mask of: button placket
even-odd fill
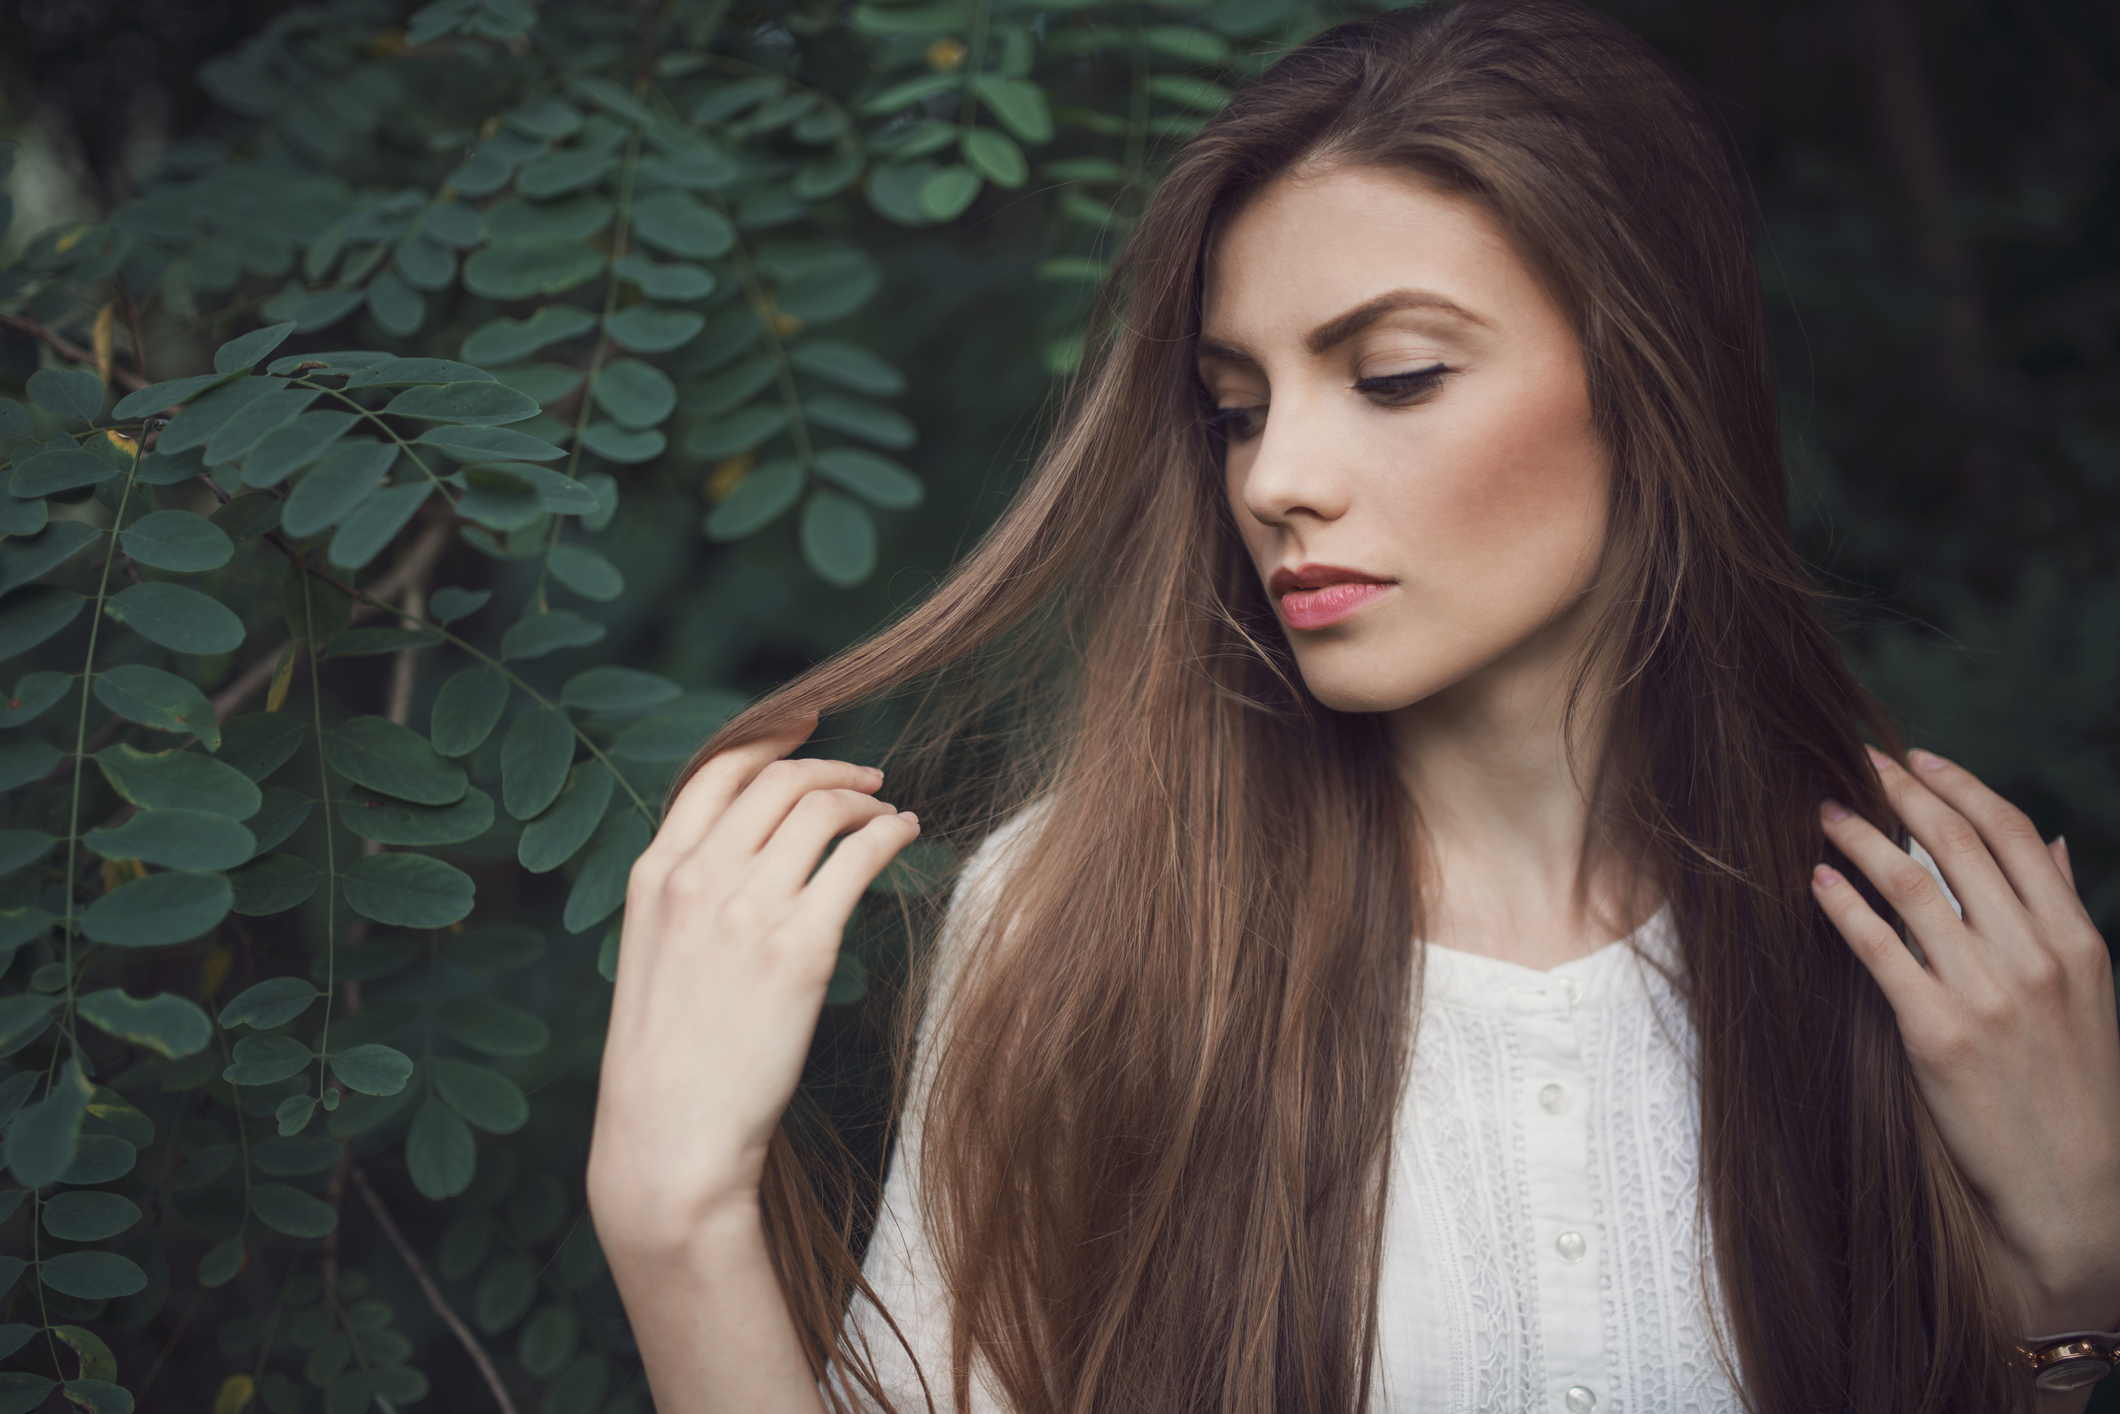
[[[1597,1396],[1585,1380],[1604,1372],[1605,1358],[1597,1262],[1591,1260],[1596,1233],[1591,1216],[1587,1107],[1588,1085],[1575,1009],[1583,994],[1576,978],[1552,978],[1516,999],[1527,1074],[1520,1092],[1525,1098],[1522,1123],[1534,1241],[1548,1408],[1580,1414],[1593,1408]]]

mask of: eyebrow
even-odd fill
[[[1469,323],[1491,328],[1491,323],[1444,296],[1435,292],[1415,289],[1398,289],[1377,296],[1319,325],[1305,337],[1305,346],[1312,355],[1321,354],[1355,336],[1387,314],[1407,309],[1426,309]],[[1197,346],[1198,356],[1256,363],[1252,355],[1239,347],[1203,338]]]

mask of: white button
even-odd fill
[[[1580,1001],[1582,992],[1581,982],[1573,977],[1565,977],[1560,980],[1561,990],[1565,999],[1566,1004],[1571,1007]]]
[[[1585,1386],[1577,1385],[1569,1387],[1564,1396],[1564,1402],[1569,1414],[1588,1414],[1595,1408],[1596,1400],[1595,1393]]]
[[[1569,1231],[1560,1234],[1555,1243],[1556,1251],[1563,1261],[1572,1264],[1581,1261],[1587,1252],[1587,1242],[1579,1232]]]
[[[1548,1083],[1542,1087],[1538,1093],[1538,1100],[1542,1108],[1550,1114],[1558,1115],[1564,1113],[1569,1105],[1569,1097],[1564,1087],[1557,1083]]]

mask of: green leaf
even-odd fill
[[[543,295],[557,295],[596,276],[604,266],[604,255],[571,236],[531,236],[496,240],[464,261],[461,276],[465,290],[480,297],[500,301],[511,301]]]
[[[113,1237],[138,1223],[143,1214],[136,1204],[117,1194],[94,1191],[68,1191],[54,1195],[43,1202],[40,1220],[47,1231],[67,1241],[98,1242]]]
[[[903,391],[907,381],[896,368],[869,350],[840,340],[816,338],[802,341],[788,351],[789,360],[795,368],[832,381],[855,392],[875,396],[893,396]]]
[[[405,1153],[408,1170],[416,1188],[427,1198],[437,1201],[459,1195],[469,1187],[476,1170],[476,1142],[469,1128],[459,1116],[430,1095],[419,1104],[407,1136]]]
[[[179,510],[165,510],[148,513],[119,536],[126,554],[138,562],[171,571],[194,572],[215,569],[226,563],[233,554],[234,544],[221,529],[199,515]]]
[[[38,1333],[38,1327],[20,1323],[12,1323],[0,1326],[0,1360],[12,1355]],[[12,1407],[5,1404],[10,1392],[8,1386],[0,1384],[0,1408]],[[15,1193],[20,1194],[27,1190],[15,1189]],[[21,1406],[25,1408],[32,1408],[35,1406]]]
[[[366,367],[349,377],[346,388],[408,386],[424,384],[444,384],[460,382],[492,381],[492,375],[484,370],[464,363],[439,358],[408,357],[404,358],[387,358]]]
[[[87,600],[71,590],[49,585],[33,585],[8,596],[0,605],[0,660],[11,658],[46,640],[72,622]]]
[[[964,134],[961,151],[968,164],[988,180],[1001,187],[1012,190],[1021,187],[1028,175],[1028,162],[1021,148],[1006,135],[989,129],[975,128]]]
[[[407,338],[418,332],[426,317],[426,300],[394,272],[384,272],[373,279],[368,288],[366,301],[369,314],[385,332],[399,338]]]
[[[550,1043],[550,1030],[544,1021],[512,1004],[492,997],[468,997],[443,1002],[435,1013],[442,1030],[459,1043],[485,1054],[500,1057],[524,1057],[542,1052]]]
[[[59,764],[61,758],[57,750],[44,741],[19,738],[0,743],[0,790],[8,790],[45,776]]]
[[[601,603],[617,599],[624,589],[624,579],[619,570],[601,555],[579,546],[562,544],[548,552],[547,562],[553,576],[568,588],[585,598]]]
[[[322,879],[321,872],[306,860],[280,852],[262,856],[226,876],[234,891],[233,911],[246,916],[265,916],[281,912],[305,902],[315,891]]]
[[[585,844],[603,817],[614,788],[613,776],[602,764],[585,760],[570,771],[567,783],[550,807],[527,824],[518,843],[518,861],[531,873],[544,873],[566,862]]]
[[[545,141],[559,141],[573,134],[582,124],[581,114],[574,106],[555,97],[547,96],[517,106],[503,116],[508,125]]]
[[[383,410],[386,414],[469,425],[505,424],[535,416],[539,409],[536,401],[496,381],[417,386],[400,393]]]
[[[429,601],[430,615],[441,623],[452,623],[477,611],[492,599],[491,590],[471,591],[451,587],[437,590]]]
[[[716,277],[706,267],[686,262],[658,263],[637,252],[612,263],[612,272],[620,278],[638,286],[648,299],[672,301],[692,301],[704,298],[716,288]]]
[[[58,1004],[59,998],[49,994],[27,992],[0,999],[0,1049],[20,1049],[14,1044],[26,1037],[41,1033]]]
[[[417,439],[418,443],[436,447],[451,457],[463,462],[514,461],[551,461],[567,455],[561,448],[519,431],[500,427],[459,427],[446,425],[429,429]]]
[[[423,478],[375,492],[344,517],[329,546],[327,558],[333,565],[345,569],[359,569],[367,564],[389,544],[435,489],[433,481]],[[342,643],[334,651],[344,653]]]
[[[83,844],[106,858],[129,858],[176,870],[215,871],[236,867],[256,855],[257,847],[253,833],[242,824],[225,816],[189,810],[140,810],[118,827],[91,829],[83,838]]]
[[[35,435],[34,423],[27,409],[17,400],[0,397],[0,437],[10,437],[29,438]]]
[[[440,756],[426,740],[407,728],[380,716],[363,716],[348,720],[326,733],[324,751],[327,762],[348,779],[386,795],[423,805],[447,805],[461,799],[469,783],[463,771]]]
[[[165,731],[196,734],[209,751],[218,751],[222,740],[221,728],[210,703],[194,683],[169,672],[139,664],[125,664],[105,670],[94,679],[94,695],[102,704],[124,719]]]
[[[237,377],[194,401],[164,428],[157,441],[156,457],[168,457],[194,449],[203,449],[223,424],[252,402],[284,388],[287,380],[277,377]]]
[[[277,485],[292,473],[316,462],[361,419],[358,414],[334,411],[305,413],[293,422],[267,433],[258,443],[244,463],[243,478],[246,485],[263,488]]]
[[[413,1072],[413,1063],[409,1057],[391,1047],[378,1044],[357,1045],[331,1057],[330,1065],[334,1075],[351,1089],[371,1096],[391,1096],[401,1092]],[[370,858],[422,859],[420,855],[370,856]]]
[[[253,450],[266,435],[296,420],[321,395],[313,389],[290,388],[264,394],[251,400],[235,411],[216,429],[204,447],[203,460],[207,466],[216,466],[242,457]]]
[[[434,749],[444,756],[464,756],[483,743],[497,724],[505,708],[511,688],[504,674],[497,667],[481,666],[461,670],[445,683],[435,700],[430,721]]]
[[[43,1405],[56,1384],[52,1379],[31,1373],[10,1371],[0,1374],[0,1414],[27,1414]],[[22,1265],[21,1258],[0,1259],[12,1262],[18,1272]]]
[[[358,859],[344,875],[344,895],[349,906],[363,916],[387,925],[422,928],[444,927],[467,916],[474,903],[475,887],[470,877],[455,867],[425,855],[386,853]]]
[[[24,389],[33,404],[60,417],[92,423],[101,414],[105,393],[103,384],[94,373],[82,369],[46,368],[31,374]]]
[[[699,426],[686,436],[684,446],[690,456],[703,460],[716,459],[751,450],[788,426],[788,416],[784,409],[776,406],[754,405],[739,410],[726,418]]]
[[[805,481],[801,462],[791,459],[782,459],[766,463],[750,471],[706,519],[706,532],[711,541],[731,541],[750,535],[786,511],[800,496]]]
[[[666,189],[647,194],[635,202],[630,214],[636,235],[644,242],[668,254],[684,258],[710,259],[725,255],[734,244],[734,230],[724,216],[684,192]]]
[[[13,537],[0,545],[0,593],[4,593],[44,575],[90,544],[103,540],[103,534],[94,527],[77,521],[59,521],[50,523],[32,538]]]
[[[217,753],[219,759],[253,781],[261,781],[288,761],[304,740],[305,730],[300,720],[282,714],[258,712],[231,719],[222,726],[222,744]]]
[[[437,1058],[433,1063],[435,1087],[442,1099],[471,1125],[494,1134],[511,1134],[520,1129],[529,1117],[529,1103],[515,1083],[490,1067],[450,1058]]]
[[[24,1187],[34,1189],[60,1178],[67,1171],[78,1152],[82,1126],[94,1087],[81,1072],[78,1059],[69,1059],[44,1098],[17,1111],[6,1131],[6,1153],[10,1172]]]
[[[782,312],[812,323],[822,323],[849,315],[868,301],[880,287],[880,273],[872,260],[857,250],[839,249],[791,263],[774,262],[779,266],[774,272],[782,282],[775,294],[775,303]]]
[[[256,784],[230,765],[199,753],[177,750],[148,754],[121,742],[96,754],[94,758],[115,791],[128,802],[145,808],[198,810],[238,820],[248,819],[260,806],[263,798]]]
[[[572,305],[551,304],[540,307],[528,320],[496,319],[480,327],[465,339],[460,354],[469,364],[504,365],[521,361],[550,344],[584,334],[596,327],[596,317],[589,311]]]
[[[70,675],[50,672],[36,672],[26,675],[18,681],[12,694],[0,703],[0,728],[11,728],[27,724],[64,698],[74,683]]]
[[[530,363],[497,367],[494,371],[496,379],[502,384],[529,398],[533,403],[541,406],[557,402],[580,386],[584,378],[583,371],[566,365],[551,363]]]
[[[867,510],[857,502],[825,489],[813,491],[803,511],[800,539],[806,560],[820,577],[839,587],[851,587],[865,581],[875,568],[877,544],[874,524]]]
[[[1040,145],[1053,137],[1053,125],[1045,93],[1037,84],[1025,79],[1005,77],[995,73],[983,73],[972,77],[973,90],[990,108],[998,121],[1022,142]]]
[[[35,499],[25,500],[14,497],[11,492],[0,494],[0,534],[12,536],[31,536],[43,529],[50,519],[49,508],[43,500]]]
[[[290,563],[282,582],[281,606],[291,636],[296,642],[318,649],[348,627],[352,607],[350,598],[338,588],[305,571],[300,563]]]
[[[253,1187],[250,1194],[252,1212],[268,1227],[292,1237],[312,1239],[322,1237],[337,1228],[338,1216],[331,1206],[307,1193],[286,1184],[261,1184]]]
[[[207,932],[229,912],[233,896],[229,878],[218,874],[167,872],[133,880],[95,900],[81,915],[81,930],[94,941],[124,947],[154,947],[187,941]]]
[[[212,373],[159,382],[133,392],[121,399],[112,410],[112,419],[120,421],[147,417],[187,402],[198,395],[239,375],[230,373]]]
[[[420,224],[423,231],[431,238],[445,245],[463,249],[474,247],[483,239],[478,208],[461,201],[453,201],[428,207],[421,213]]]
[[[301,1073],[316,1056],[310,1048],[292,1037],[281,1035],[252,1035],[238,1040],[233,1049],[233,1063],[223,1071],[223,1077],[230,1085],[257,1086],[273,1084]]]
[[[605,320],[605,328],[612,338],[632,352],[651,354],[667,352],[683,345],[698,335],[705,325],[705,316],[692,311],[666,309],[648,304],[636,304],[614,313]]]
[[[915,430],[909,421],[895,411],[867,401],[834,394],[819,394],[804,400],[806,416],[814,423],[895,451],[911,446],[917,439]]]
[[[746,357],[723,372],[710,378],[688,382],[685,401],[688,413],[697,418],[711,418],[733,410],[775,382],[775,371],[771,361],[763,357]]]
[[[590,424],[583,432],[582,443],[585,448],[607,461],[623,465],[631,465],[650,461],[661,455],[668,445],[664,434],[656,430],[629,431],[612,422],[605,421]]]
[[[65,1253],[45,1259],[38,1270],[43,1284],[66,1295],[83,1300],[102,1300],[133,1295],[147,1287],[147,1274],[135,1263],[114,1253],[90,1250]]]
[[[316,1097],[307,1094],[287,1097],[274,1111],[278,1132],[284,1139],[300,1134],[313,1116],[318,1103]],[[331,1152],[322,1168],[337,1156],[338,1148],[327,1140],[325,1144]],[[266,1168],[270,1173],[282,1170]],[[266,1167],[261,1161],[260,1168]]]
[[[635,669],[613,666],[602,666],[583,671],[568,679],[560,692],[563,705],[591,712],[618,714],[644,711],[676,699],[682,691],[677,684],[659,675]]]
[[[109,1182],[130,1172],[137,1164],[137,1152],[134,1146],[122,1138],[85,1132],[82,1136],[74,1159],[60,1177],[60,1182],[77,1186],[88,1186]]]
[[[491,795],[472,787],[455,803],[442,807],[416,805],[379,795],[365,794],[341,801],[338,808],[340,822],[358,837],[394,845],[427,846],[457,843],[475,839],[490,829],[495,815]]]
[[[254,492],[237,496],[208,514],[210,522],[239,541],[253,540],[279,529],[282,501],[273,495]]]
[[[1155,74],[1146,81],[1151,94],[1202,113],[1216,113],[1226,107],[1233,96],[1227,88],[1209,81],[1185,75]]]
[[[177,1059],[203,1051],[212,1039],[212,1028],[204,1011],[188,999],[163,992],[147,999],[134,999],[122,989],[105,989],[85,996],[78,1001],[78,1014],[109,1035],[151,1049],[168,1059]]]
[[[8,488],[11,495],[23,499],[32,499],[103,481],[119,474],[119,468],[97,456],[79,449],[59,449],[45,451],[16,463],[10,476]]]
[[[43,935],[55,920],[53,915],[41,909],[33,908],[0,909],[0,949],[12,950]]]
[[[396,275],[412,290],[431,292],[442,291],[454,283],[457,272],[457,260],[453,251],[445,244],[422,233],[407,237],[396,249],[394,261]]]
[[[282,976],[257,983],[236,996],[223,1009],[217,1018],[223,1027],[248,1025],[258,1030],[269,1030],[290,1022],[309,1008],[322,993],[302,978]]]
[[[240,1238],[231,1238],[215,1245],[201,1259],[196,1273],[202,1286],[211,1289],[223,1286],[241,1272],[246,1262],[246,1254]]]
[[[498,1334],[512,1326],[529,1310],[537,1292],[538,1269],[529,1261],[518,1258],[504,1258],[491,1264],[481,1276],[474,1295],[473,1318],[487,1334]]]
[[[572,761],[575,739],[571,725],[561,712],[538,707],[517,717],[503,740],[501,755],[504,806],[512,818],[525,821],[545,810],[560,792]]]
[[[628,811],[600,829],[589,849],[564,908],[563,923],[570,933],[584,933],[610,915],[623,903],[628,876],[633,864],[646,847],[652,833],[648,822],[637,813]]]
[[[677,396],[674,383],[660,369],[636,359],[626,358],[607,363],[599,372],[592,386],[594,398],[615,420],[627,427],[637,429],[658,425],[674,410]]]
[[[522,195],[534,199],[554,197],[592,186],[618,167],[618,156],[607,151],[576,147],[556,150],[524,166],[518,173],[517,188]]]
[[[241,620],[220,602],[196,590],[173,583],[152,581],[129,586],[107,601],[106,612],[152,642],[178,652],[197,654],[228,653],[240,646],[246,634]]]
[[[307,818],[313,805],[308,796],[281,786],[272,786],[264,789],[264,802],[260,810],[247,822],[259,853],[275,849],[293,834]]]
[[[563,649],[585,646],[598,642],[605,636],[605,627],[569,610],[562,609],[528,616],[507,630],[501,640],[501,654],[504,659],[518,660],[538,658]]]
[[[94,1414],[133,1414],[135,1406],[131,1393],[112,1381],[95,1378],[78,1378],[65,1381],[63,1387],[67,1401]]]
[[[285,322],[252,331],[220,346],[214,354],[214,367],[217,374],[230,374],[250,370],[272,353],[297,328],[294,322]]]
[[[470,930],[445,942],[442,956],[449,964],[471,970],[499,973],[514,971],[534,963],[545,954],[547,943],[543,934],[532,928],[519,925],[491,925]]]
[[[551,1379],[573,1356],[579,1343],[580,1333],[578,1320],[570,1303],[552,1302],[541,1308],[524,1324],[517,1346],[518,1358],[529,1373],[541,1380]]]
[[[396,446],[367,439],[351,439],[334,448],[302,477],[285,503],[281,522],[289,535],[302,539],[337,524],[376,491],[398,456]]]
[[[56,842],[52,836],[42,831],[28,830],[0,830],[0,874],[9,874],[41,859]]]
[[[959,90],[963,85],[963,75],[953,72],[925,74],[888,88],[860,104],[857,111],[866,116],[883,116],[898,112],[932,95]]]
[[[644,761],[687,760],[703,742],[743,705],[743,698],[728,692],[710,692],[689,696],[627,727],[612,743],[610,754],[621,759]]]
[[[924,497],[924,488],[921,482],[899,464],[878,454],[861,449],[841,447],[821,450],[816,457],[819,473],[827,479],[884,509],[902,510],[916,507]]]

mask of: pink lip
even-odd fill
[[[1392,588],[1390,584],[1371,582],[1339,583],[1312,590],[1298,590],[1282,595],[1279,601],[1283,618],[1290,627],[1301,630],[1319,629],[1350,616]]]

